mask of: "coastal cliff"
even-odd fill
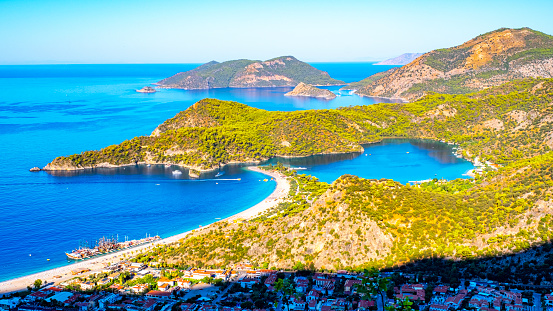
[[[293,90],[285,94],[285,96],[298,96],[311,97],[328,99],[328,100],[336,98],[336,95],[332,92],[328,90],[324,89],[320,89],[309,84],[304,83],[300,82]]]
[[[156,164],[176,164],[195,169],[199,171],[213,169],[229,163],[259,162],[275,156],[298,157],[319,154],[358,152],[363,150],[362,144],[372,143],[388,137],[427,138],[457,143],[469,159],[481,154],[481,160],[501,164],[508,163],[513,160],[542,154],[553,148],[553,133],[550,127],[553,122],[553,79],[529,79],[511,82],[479,92],[465,95],[432,94],[412,103],[390,104],[385,103],[326,110],[313,110],[286,112],[270,111],[254,108],[235,102],[206,99],[200,101],[159,125],[150,136],[140,136],[100,150],[56,158],[44,170],[66,170],[145,163]]]
[[[456,47],[435,50],[421,56],[412,62],[400,68],[395,68],[356,83],[349,87],[357,90],[358,95],[394,98],[401,98],[405,100],[416,100],[430,92],[454,94],[463,94],[477,91],[510,81],[530,77],[553,77],[553,37],[549,35],[527,28],[515,29],[506,29],[502,28],[479,36]]]
[[[183,89],[189,90],[194,89],[227,88],[272,87],[293,87],[302,81],[314,85],[344,85],[345,82],[331,78],[327,72],[321,71],[304,62],[298,60],[292,56],[284,56],[265,61],[243,60],[234,60],[221,63],[214,61],[205,64],[187,72],[182,72],[158,82],[161,87]]]

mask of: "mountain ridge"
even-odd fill
[[[376,65],[405,65],[413,61],[417,58],[423,55],[423,53],[404,53],[402,55],[382,61],[375,64]]]
[[[553,36],[548,35],[528,28],[512,29],[502,28],[476,37],[458,46],[444,49],[438,49],[424,54],[412,62],[400,68],[395,68],[380,74],[376,77],[370,77],[354,85],[359,95],[398,98],[409,100],[415,100],[430,92],[454,94],[464,94],[477,91],[517,79],[529,77],[553,77]]]

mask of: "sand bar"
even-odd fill
[[[59,283],[73,278],[71,271],[76,269],[83,268],[90,269],[92,273],[96,273],[103,269],[107,264],[117,262],[127,257],[157,245],[173,243],[187,236],[193,230],[159,240],[152,244],[147,244],[105,255],[95,258],[78,262],[65,266],[9,280],[0,283],[0,295],[24,290],[37,279],[45,280],[48,284]],[[239,219],[250,219],[281,202],[286,198],[290,188],[290,184],[284,175],[277,172],[271,172],[263,170],[257,167],[248,167],[249,170],[261,173],[269,176],[275,179],[277,185],[274,191],[265,199],[261,202],[241,212],[220,221],[233,221]],[[211,226],[211,225],[194,230],[202,230]],[[54,278],[54,276],[61,276],[61,278]]]

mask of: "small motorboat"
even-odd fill
[[[222,171],[218,172],[215,176],[215,177],[219,177],[224,175],[224,172],[220,172]]]

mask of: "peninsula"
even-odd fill
[[[412,62],[402,67],[394,68],[383,73],[379,73],[364,80],[349,85],[344,89],[355,89],[357,94],[365,96],[373,96],[393,98],[400,98],[406,100],[416,100],[431,92],[454,94],[464,94],[474,92],[510,81],[530,77],[553,77],[553,36],[528,28],[514,29],[503,28],[479,36],[456,47],[435,50],[424,54]]]
[[[321,98],[330,100],[336,98],[336,95],[332,92],[326,89],[322,89],[318,88],[306,83],[300,82],[293,90],[285,94],[285,96],[297,96],[310,97]]]
[[[315,85],[327,86],[330,85],[343,85],[347,83],[331,78],[328,73],[317,69],[310,65],[297,59],[292,56],[283,56],[264,61],[248,60],[244,59],[228,61],[221,63],[214,61],[204,64],[192,70],[175,74],[175,75],[158,82],[158,85],[165,88],[173,88],[189,90],[196,89],[227,88],[275,87],[295,87],[298,83],[303,82]]]

